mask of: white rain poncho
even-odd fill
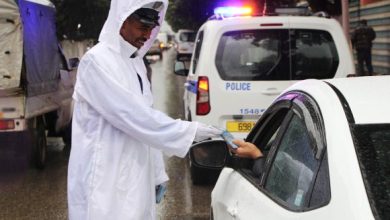
[[[151,37],[138,52],[138,56],[134,58],[129,58],[137,49],[128,43],[120,36],[119,31],[125,19],[137,9],[146,4],[153,2],[146,0],[112,0],[109,15],[101,33],[98,44],[86,53],[80,62],[75,90],[73,97],[75,101],[72,132],[72,148],[69,162],[68,175],[68,199],[69,219],[73,220],[126,219],[143,220],[156,219],[155,208],[155,185],[167,180],[161,156],[161,151],[168,155],[185,156],[191,145],[199,128],[198,123],[171,119],[164,114],[152,108],[153,100],[142,57],[148,49],[159,31],[158,27],[153,30]],[[162,0],[164,8],[160,13],[160,24],[162,23],[167,6],[167,0]],[[137,74],[141,77],[142,88],[139,80]]]

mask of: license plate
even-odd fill
[[[248,121],[241,121],[243,122],[235,121],[227,121],[226,123],[226,127],[227,131],[232,132],[249,132],[254,126],[256,122]]]

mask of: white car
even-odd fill
[[[185,118],[190,121],[197,121],[223,128],[241,138],[245,137],[265,110],[282,91],[299,80],[308,79],[325,79],[345,77],[355,73],[352,55],[342,29],[336,20],[323,17],[305,16],[238,16],[225,18],[209,20],[198,31],[193,55],[189,69],[183,100]],[[177,74],[185,74],[185,64],[177,62],[175,68]],[[192,176],[193,181],[198,182],[196,179],[201,177]]]
[[[219,220],[239,219],[243,220],[260,219],[316,220],[335,219],[390,219],[390,156],[390,76],[378,76],[325,80],[306,80],[293,85],[283,92],[265,112],[247,137],[246,141],[253,143],[261,149],[265,156],[254,161],[231,156],[225,142],[216,140],[195,144],[189,153],[194,166],[212,169],[219,169],[224,167],[212,192],[211,211],[212,219]]]
[[[179,29],[176,35],[176,44],[177,60],[190,60],[194,49],[194,43],[196,35],[196,32],[192,30],[183,29]]]

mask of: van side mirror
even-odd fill
[[[186,66],[186,63],[183,61],[176,61],[175,64],[174,69],[174,73],[177,75],[183,76],[187,76],[189,72],[189,70]]]
[[[73,69],[71,70],[78,68],[78,66],[80,61],[78,57],[74,57],[76,58],[70,58],[68,62],[70,67],[70,69]]]

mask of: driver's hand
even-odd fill
[[[259,148],[258,148],[253,144],[252,143],[243,141],[243,140],[236,139],[232,142],[238,146],[238,148],[234,150],[232,149],[236,156],[243,158],[247,158],[256,159],[262,157],[263,157],[263,155]]]

